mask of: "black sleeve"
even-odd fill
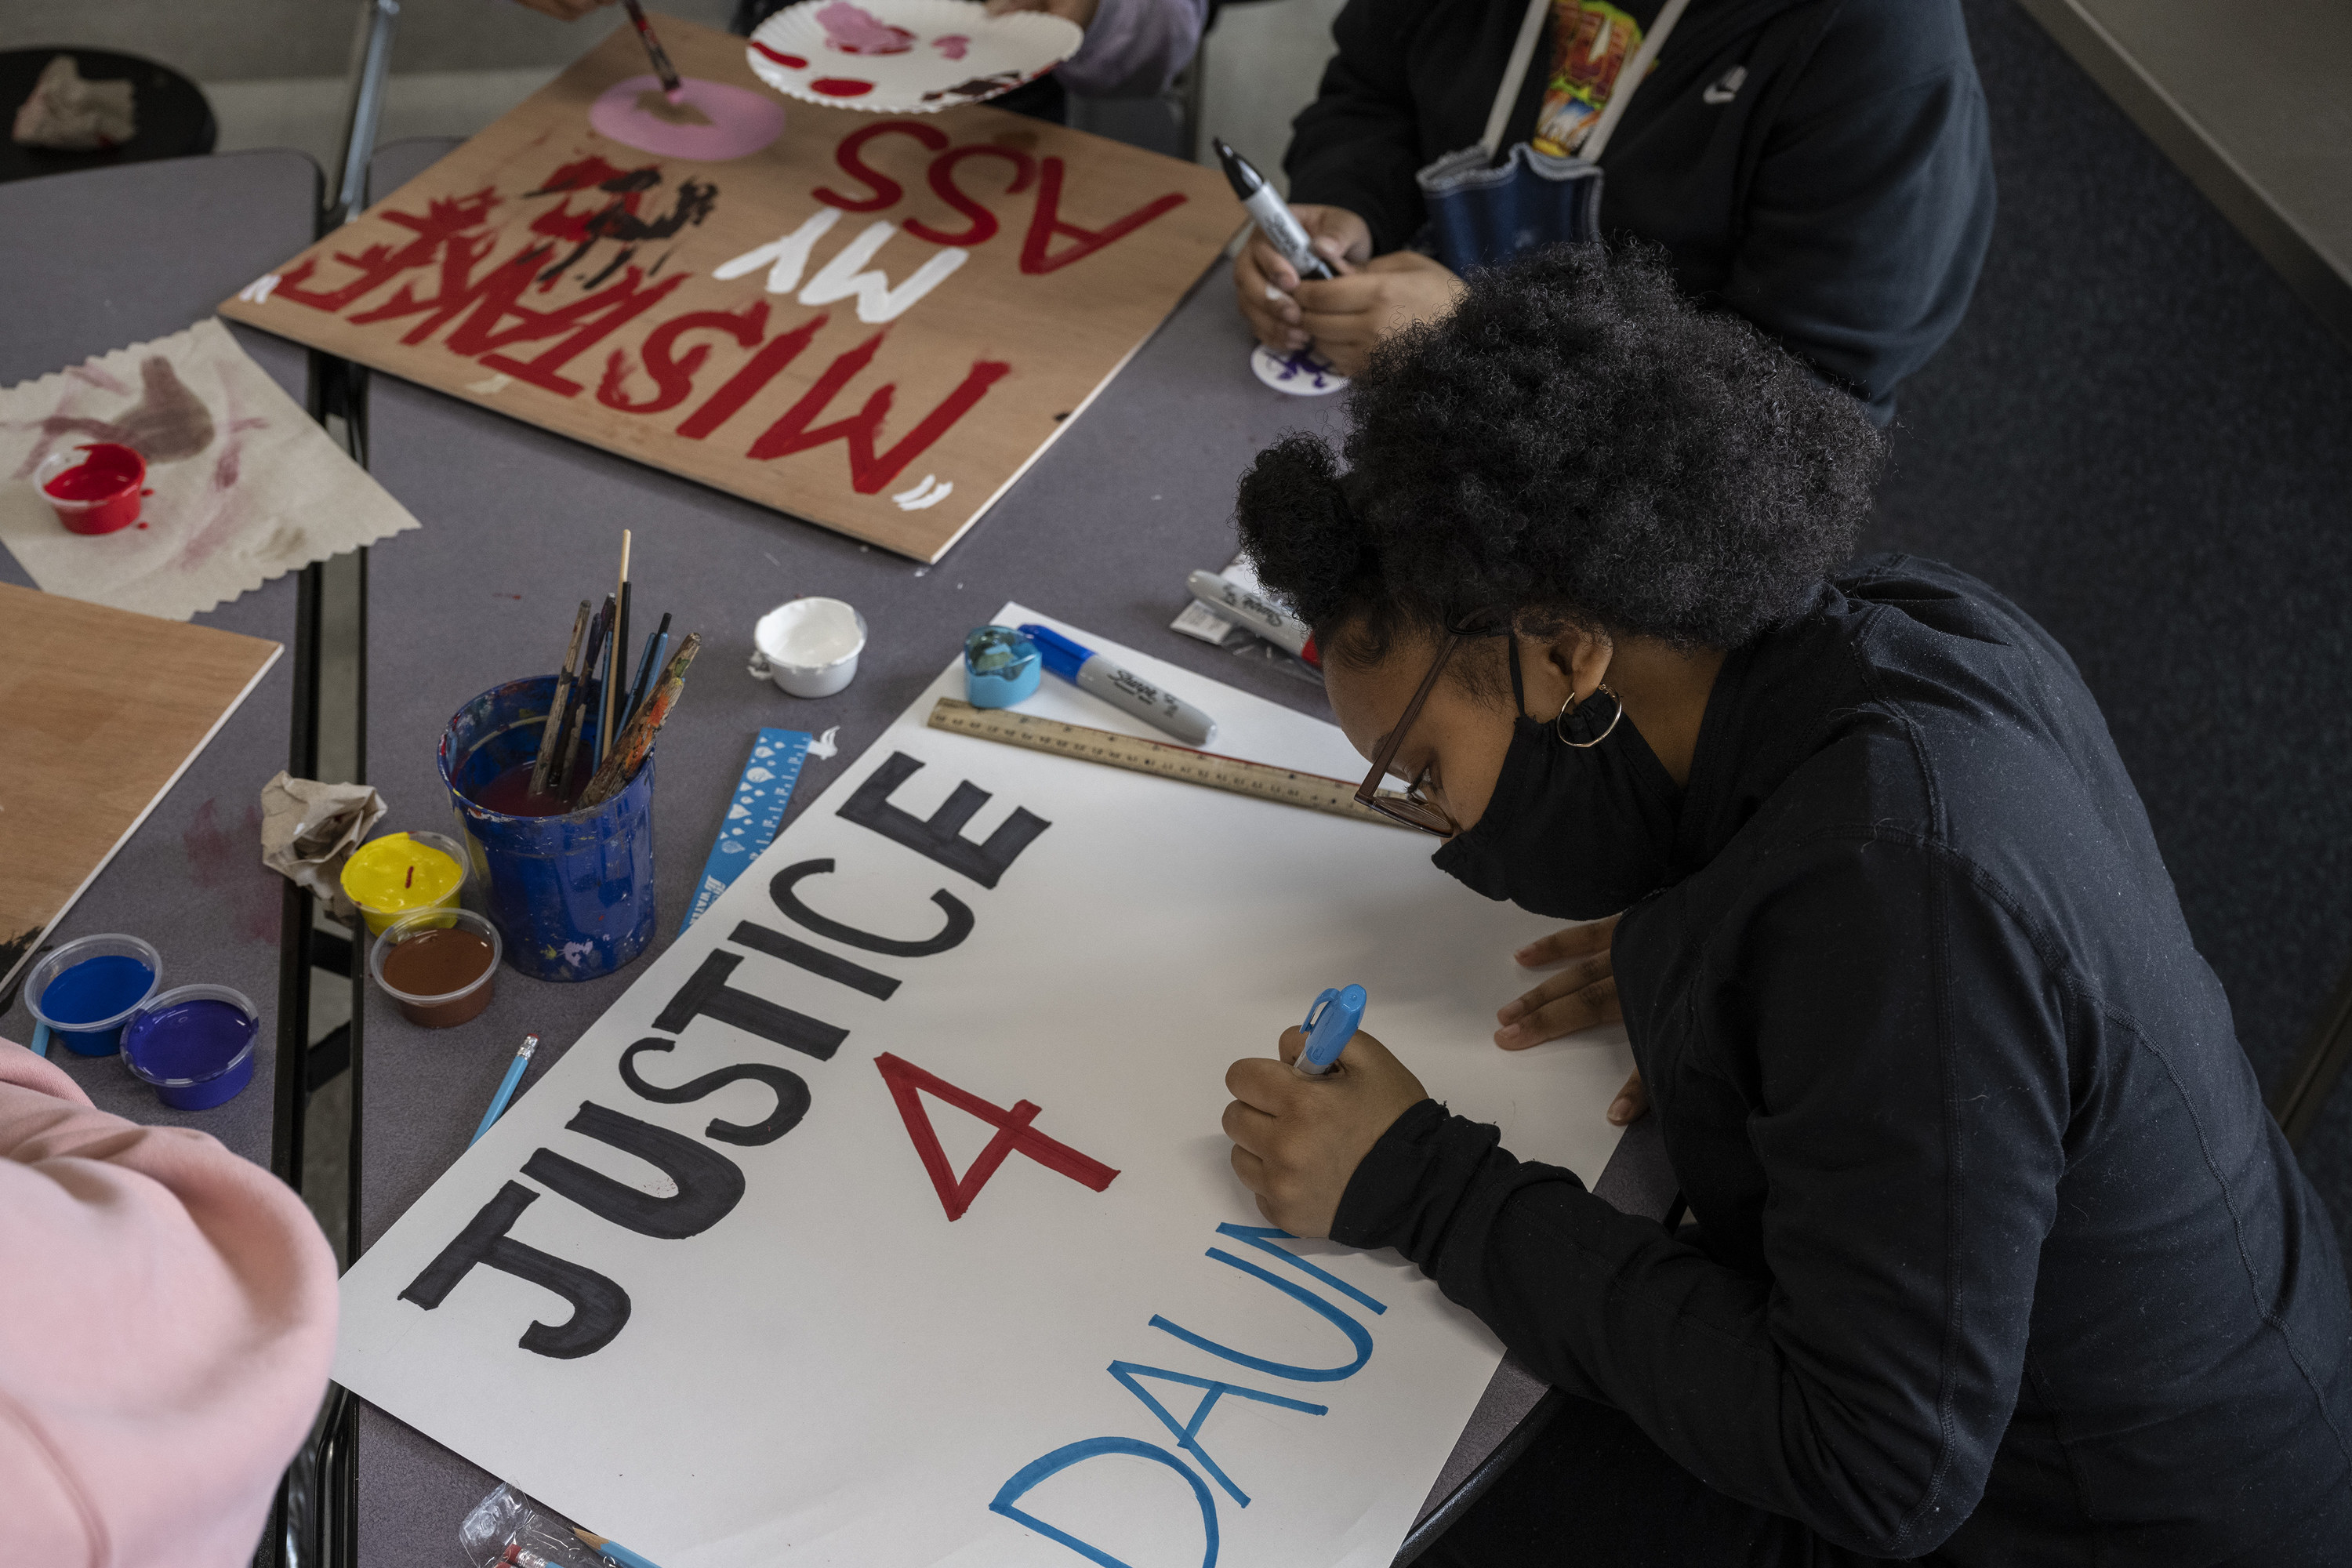
[[[1854,390],[1882,423],[1892,415],[1894,388],[1933,354],[1963,319],[1989,243],[1995,205],[1987,110],[1956,1],[1849,0],[1773,117],[1745,191],[1738,245],[1721,300]]]
[[[1672,1006],[1704,1040],[1733,1043],[1702,1069],[1748,1103],[1746,1133],[1769,1178],[1761,1236],[1769,1277],[1741,1272],[1591,1195],[1570,1172],[1512,1158],[1494,1131],[1423,1102],[1386,1133],[1348,1187],[1332,1235],[1349,1246],[1396,1246],[1549,1381],[1613,1403],[1690,1472],[1726,1495],[1803,1522],[1830,1541],[1872,1556],[1911,1557],[1931,1551],[1973,1512],[2018,1394],[2042,1240],[2051,1226],[2069,1105],[2063,1016],[2041,954],[1966,868],[1909,845],[1839,841],[1785,853],[1777,890],[1706,947],[1717,967],[1667,998],[1627,994],[1627,1012]],[[1672,1138],[1674,1106],[1661,1081],[1652,1094]]]
[[[1293,122],[1293,138],[1284,159],[1291,201],[1341,206],[1364,218],[1371,229],[1375,252],[1384,254],[1404,247],[1423,223],[1423,203],[1413,176],[1432,158],[1452,149],[1423,153],[1417,109],[1409,77],[1412,42],[1433,0],[1349,0],[1332,26],[1337,52],[1326,68],[1317,98]]]

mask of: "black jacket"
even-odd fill
[[[1397,1246],[1550,1382],[1617,1405],[1696,1477],[1731,1497],[1797,1520],[1847,1552],[1973,1564],[2318,1564],[2352,1561],[2352,1308],[2329,1220],[2263,1105],[2218,982],[2195,951],[2138,799],[2069,658],[2017,608],[1949,567],[1890,558],[1822,593],[1807,615],[1728,658],[1710,699],[1677,826],[1680,879],[1624,916],[1612,952],[1633,1048],[1703,1242],[1617,1213],[1562,1170],[1513,1160],[1486,1128],[1423,1102],[1386,1133],[1347,1187],[1334,1237],[1355,1247]]]
[[[1895,385],[1923,364],[1960,322],[1982,263],[1995,211],[1986,112],[1957,0],[1695,0],[1637,92],[1604,155],[1603,231],[1663,244],[1686,292],[1744,315],[1832,379],[1855,392],[1880,424],[1893,416]],[[1426,220],[1414,171],[1479,140],[1524,8],[1519,0],[1350,0],[1333,27],[1338,48],[1315,102],[1298,116],[1286,162],[1292,201],[1343,205],[1366,218],[1381,253],[1407,246]],[[1549,26],[1502,145],[1527,141],[1534,127],[1551,47]],[[1721,83],[1736,66],[1747,72],[1726,102]]]

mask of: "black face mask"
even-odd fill
[[[1617,913],[1669,881],[1682,793],[1611,695],[1596,694],[1556,721],[1526,718],[1515,638],[1509,661],[1517,721],[1492,798],[1476,824],[1433,853],[1433,864],[1487,898],[1511,901],[1534,913],[1558,919],[1588,920]]]

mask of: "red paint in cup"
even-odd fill
[[[74,448],[85,456],[78,459],[68,453],[53,454],[36,469],[35,481],[66,529],[78,534],[99,535],[118,531],[139,520],[146,464],[136,449],[116,443],[89,443]]]

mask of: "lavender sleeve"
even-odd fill
[[[1149,98],[1165,89],[1197,51],[1207,18],[1208,0],[1103,0],[1078,51],[1060,67],[1057,74],[1067,90],[1087,98]]]

